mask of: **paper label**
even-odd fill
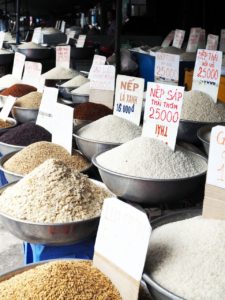
[[[94,65],[93,68],[94,80],[93,78],[90,82],[90,89],[105,90],[114,90],[115,82],[115,67],[111,65]]]
[[[19,80],[21,80],[23,70],[26,57],[25,55],[18,52],[15,52],[14,59],[12,74],[13,76]]]
[[[196,52],[198,47],[201,31],[201,28],[191,28],[189,37],[188,44],[186,50],[186,52]]]
[[[170,32],[166,37],[162,43],[161,46],[164,48],[168,47],[172,42],[174,38],[175,32],[174,30]]]
[[[72,153],[72,144],[73,124],[73,120],[74,108],[68,106],[63,104],[57,103],[56,103],[54,107],[53,118],[53,123],[54,125],[52,129],[52,142],[56,144],[58,144],[65,148],[71,155]]]
[[[67,45],[69,42],[69,40],[74,38],[76,33],[76,31],[74,30],[69,30],[69,32],[67,34]]]
[[[133,77],[121,75],[117,75],[116,88],[115,98],[114,111],[114,115],[121,117],[130,121],[134,123],[139,126],[141,117],[143,97],[144,87],[144,79],[140,78]]]
[[[41,126],[43,127],[51,133],[52,133],[54,124],[53,119],[53,111],[57,101],[58,93],[58,89],[56,88],[49,87],[45,87],[44,90],[39,111],[37,118],[36,124]]]
[[[95,246],[95,253],[97,252],[130,276],[138,281],[141,280],[143,270],[151,232],[151,227],[148,219],[145,213],[128,204],[125,203],[115,198],[109,198],[104,201]],[[95,255],[93,262],[95,265]],[[110,274],[107,274],[110,278]]]
[[[181,46],[182,46],[185,34],[185,31],[183,30],[176,29],[175,32],[174,38],[172,46],[177,48],[181,48]]]
[[[195,64],[194,73],[193,77],[192,90],[198,90],[206,93],[210,95],[213,99],[216,104],[217,100],[217,97],[220,78],[221,73],[222,59],[222,52],[218,51],[214,51],[202,49],[198,49],[197,56]]]
[[[221,29],[220,40],[220,45],[219,49],[220,51],[225,52],[225,29]]]
[[[179,123],[183,100],[184,87],[148,82],[146,96],[146,100],[144,116],[144,123],[143,127],[142,136],[147,136],[151,138],[155,138],[164,141],[173,151],[175,148],[176,140]]]
[[[56,22],[55,29],[59,29],[60,27],[60,21],[58,19]]]
[[[94,55],[93,61],[88,77],[91,81],[92,78],[94,80],[95,79],[95,75],[93,67],[96,65],[105,65],[106,59],[106,57],[104,56],[98,55]]]
[[[25,64],[24,72],[23,77],[23,82],[25,83],[36,87],[39,88],[39,84],[41,76],[42,68],[42,64],[40,63],[28,61],[26,61]]]
[[[64,21],[62,21],[60,29],[60,30],[63,34],[65,32],[66,22]]]
[[[0,31],[0,49],[2,49],[5,36],[5,32],[4,31]]]
[[[86,35],[79,35],[76,45],[77,48],[83,48],[85,43],[86,37]]]
[[[171,54],[163,53],[157,52],[159,53],[156,53],[155,67],[154,72],[155,78],[155,82],[167,83],[169,84],[178,85],[179,75],[179,68],[180,56]]]
[[[201,31],[199,41],[198,48],[200,49],[204,49],[206,45],[206,34],[205,29],[201,29]]]
[[[207,182],[209,184],[225,189],[225,127],[223,126],[217,126],[212,128],[210,140],[210,144],[208,161]]]
[[[66,68],[69,68],[70,66],[70,57],[71,47],[69,46],[57,46],[56,49],[56,67],[60,67],[59,66]]]
[[[206,47],[207,50],[215,50],[213,51],[217,50],[219,37],[220,36],[209,34],[207,38],[207,42]]]
[[[1,120],[6,121],[16,100],[16,97],[8,96],[6,101],[5,102],[5,103],[0,113],[0,119],[3,119]]]
[[[39,28],[35,28],[34,31],[32,38],[32,42],[37,44],[41,44],[43,42],[43,38],[42,31],[41,27],[37,27]]]

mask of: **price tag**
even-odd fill
[[[32,38],[32,42],[38,44],[44,43],[43,42],[43,38],[42,31],[41,27],[37,27],[39,28],[35,28],[34,31]]]
[[[94,65],[93,68],[93,74],[95,74],[95,78],[90,81],[90,87],[91,89],[106,90],[114,90],[115,82],[115,67],[111,65]]]
[[[0,31],[0,49],[2,49],[5,36],[5,32],[4,31]]]
[[[76,31],[74,30],[69,30],[69,32],[67,34],[67,45],[69,42],[69,40],[74,38],[76,33]]]
[[[147,136],[151,138],[159,139],[166,143],[173,151],[175,148],[176,140],[180,117],[183,100],[184,87],[148,82],[146,96],[146,100],[144,116],[144,123],[143,127],[142,136]]]
[[[154,72],[155,78],[155,82],[167,83],[169,84],[178,85],[179,75],[179,68],[180,56],[171,54],[157,52],[156,54],[155,67]]]
[[[213,51],[217,50],[219,37],[220,36],[209,34],[207,38],[207,42],[206,47],[207,50],[215,50]]]
[[[210,95],[213,99],[216,104],[217,100],[217,97],[220,78],[222,62],[222,52],[218,51],[214,51],[202,49],[198,49],[197,56],[195,64],[194,73],[193,77],[192,90],[198,90],[206,93]]]
[[[55,106],[57,101],[58,93],[58,89],[56,88],[49,87],[45,87],[44,90],[39,111],[37,118],[36,124],[41,126],[43,127],[51,133],[52,133],[54,125],[53,120],[53,109]]]
[[[223,52],[225,52],[225,29],[223,29],[221,30],[220,39],[220,45],[219,50]]]
[[[57,46],[56,49],[56,67],[60,67],[59,66],[66,68],[69,68],[70,66],[70,57],[71,47],[69,46]]]
[[[42,64],[40,63],[28,61],[26,61],[25,64],[24,72],[22,81],[27,84],[29,84],[38,88],[39,88],[39,84],[41,76],[42,68]]]
[[[151,227],[148,219],[145,213],[115,198],[105,199],[102,211],[95,246],[95,250],[93,264],[109,277],[120,293],[123,300],[138,300],[138,295],[140,282],[143,270],[151,232]]]
[[[66,22],[64,21],[62,21],[60,29],[60,30],[63,34],[65,32]]]
[[[140,78],[133,77],[121,75],[117,75],[116,89],[114,109],[114,115],[116,115],[132,122],[139,126],[142,109],[143,96],[144,88],[144,79]]]
[[[200,35],[198,48],[200,49],[204,49],[206,44],[206,34],[205,29],[201,29],[201,31]]]
[[[163,48],[168,47],[172,42],[174,38],[175,32],[174,30],[170,32],[166,37],[161,45]]]
[[[16,100],[16,98],[11,96],[8,96],[6,101],[5,102],[3,107],[0,113],[0,119],[3,119],[1,120],[6,121],[13,106]]]
[[[12,74],[13,76],[19,80],[21,80],[23,70],[26,57],[25,55],[18,52],[15,52],[14,59]]]
[[[58,144],[65,148],[71,155],[72,153],[72,144],[73,124],[73,120],[74,108],[68,106],[63,104],[57,103],[56,103],[54,107],[53,119],[53,123],[54,125],[52,129],[52,142],[56,144]]]
[[[190,34],[189,37],[188,44],[186,50],[186,52],[196,52],[198,47],[201,31],[201,28],[191,28]]]
[[[208,168],[206,185],[204,202],[203,209],[203,216],[208,218],[220,219],[225,220],[225,126],[217,126],[212,128],[210,141],[210,145],[208,163]]]
[[[89,73],[88,77],[91,81],[92,78],[94,80],[95,79],[95,75],[93,67],[96,65],[105,65],[106,59],[106,57],[104,56],[98,55],[94,55],[92,66]]]
[[[60,27],[60,21],[58,19],[56,22],[55,29],[59,29]]]
[[[185,34],[185,31],[183,30],[176,29],[175,32],[174,38],[172,46],[177,48],[181,48],[181,46],[182,46]]]
[[[79,35],[76,45],[77,48],[83,48],[85,43],[86,37],[86,35]]]

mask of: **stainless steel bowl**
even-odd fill
[[[0,170],[3,172],[8,183],[12,183],[19,180],[23,178],[23,175],[18,174],[7,170],[4,168],[4,163],[9,159],[15,154],[20,151],[16,150],[18,151],[14,151],[9,153],[5,155],[0,158]]]
[[[113,143],[101,142],[88,139],[84,138],[79,136],[79,130],[77,130],[73,135],[75,138],[76,144],[78,148],[81,152],[83,154],[90,160],[92,160],[93,157],[101,153],[102,152],[109,150],[118,146],[122,144],[120,143]]]
[[[211,132],[212,128],[216,125],[208,125],[201,127],[197,132],[198,139],[200,140],[202,144],[207,155],[209,154],[210,137]]]
[[[149,291],[153,296],[155,300],[184,300],[184,299],[174,294],[166,289],[160,285],[155,281],[152,279],[147,266],[148,266],[148,262],[150,258],[147,255],[144,272],[142,278],[146,284],[149,290]],[[191,218],[201,214],[201,210],[197,209],[190,209],[188,210],[184,210],[183,212],[179,212],[173,213],[167,216],[161,217],[156,219],[152,222],[151,223],[153,230],[158,227],[169,223]]]
[[[48,59],[54,56],[54,52],[55,53],[53,49],[49,47],[37,49],[23,49],[18,47],[17,51],[25,55],[26,57],[26,59],[37,60],[41,60]]]
[[[0,128],[0,133],[1,135],[4,131],[5,132],[10,129],[16,126],[17,124],[17,122],[14,118],[8,117],[7,120],[9,122],[13,125],[12,126],[5,128]]]
[[[72,101],[72,96],[71,91],[76,88],[78,87],[64,87],[60,85],[58,85],[59,93],[60,96],[64,99]]]
[[[72,98],[72,102],[75,103],[84,103],[89,101],[89,95],[85,95],[73,94],[71,93]]]
[[[3,156],[16,151],[16,152],[21,150],[26,147],[24,146],[19,146],[5,143],[1,142],[0,143],[0,152]]]
[[[37,223],[21,220],[15,218],[0,212],[0,219],[3,225],[7,230],[20,239],[31,243],[35,243],[49,245],[63,245],[77,243],[88,239],[96,235],[100,217],[97,217],[90,219],[76,222],[60,223],[53,224],[49,223]],[[105,188],[105,184],[95,180],[89,179],[94,183],[100,187]],[[16,183],[11,183],[13,184],[6,185],[0,189],[0,196],[3,191],[11,185]]]
[[[100,175],[103,181],[109,190],[117,196],[125,200],[132,202],[144,204],[149,205],[170,202],[177,202],[181,199],[186,199],[191,196],[195,193],[199,191],[204,191],[204,188],[206,176],[206,171],[195,176],[185,178],[175,179],[155,179],[135,177],[122,174],[111,171],[103,167],[98,163],[96,159],[97,155],[95,155],[92,160],[93,164],[98,168]],[[198,154],[194,153],[193,154],[206,161],[204,157]]]
[[[36,122],[37,117],[38,115],[39,109],[35,109],[27,108],[22,107],[14,106],[12,110],[12,114],[15,119],[20,123],[32,122]]]

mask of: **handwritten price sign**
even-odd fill
[[[94,79],[91,79],[90,83],[90,87],[91,89],[108,90],[114,90],[115,78],[115,67],[111,65],[95,65],[92,67],[92,71],[95,75]]]
[[[225,29],[221,29],[220,40],[220,45],[219,49],[220,51],[225,52]]]
[[[201,28],[193,28],[195,27],[191,28],[190,34],[187,47],[186,51],[189,52],[196,52],[197,50],[200,37],[201,32]]]
[[[169,46],[173,40],[174,38],[175,32],[174,30],[170,32],[166,37],[162,43],[161,46],[164,48]]]
[[[57,46],[56,49],[56,67],[62,66],[61,67],[69,68],[70,66],[70,55],[71,47],[69,46]]]
[[[144,122],[142,134],[143,136],[147,136],[153,138],[159,139],[166,143],[173,150],[175,149],[176,139],[182,105],[183,99],[184,87],[177,87],[169,85],[149,82],[148,83],[146,95],[146,100],[144,118]]]
[[[209,34],[207,38],[207,42],[206,47],[207,50],[217,50],[219,37],[220,36]]]
[[[179,73],[179,62],[180,58],[179,55],[176,55],[164,53],[157,52],[159,53],[156,53],[155,71],[155,82],[166,82],[170,84],[178,85]]]
[[[198,49],[194,72],[192,89],[194,90],[198,90],[206,93],[210,95],[213,99],[216,104],[217,100],[217,97],[220,78],[222,61],[222,52],[218,51],[214,51],[202,49]]]
[[[175,32],[174,38],[172,46],[177,48],[181,48],[181,46],[182,46],[185,34],[185,31],[183,30],[176,29]]]
[[[41,77],[42,65],[43,64],[35,62],[27,61],[26,60],[25,65],[23,77],[23,81],[24,83],[32,85],[36,87],[39,87],[40,77]]]
[[[14,77],[20,80],[21,80],[23,70],[26,57],[24,54],[17,52],[16,52],[14,56],[14,60],[12,74]]]

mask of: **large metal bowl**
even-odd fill
[[[64,99],[72,101],[72,96],[71,91],[75,88],[73,87],[64,87],[60,85],[58,85],[59,93],[60,96]]]
[[[81,152],[83,154],[90,160],[92,160],[93,157],[96,156],[101,153],[121,145],[121,143],[113,143],[101,142],[84,138],[79,136],[79,130],[77,130],[73,135],[75,138],[76,144],[78,148]]]
[[[148,271],[147,264],[148,266],[148,256],[147,258],[144,271],[142,278],[146,284],[150,292],[153,296],[155,300],[184,300],[184,299],[174,294],[166,289],[160,285],[155,281],[152,279]],[[169,223],[191,218],[197,216],[201,214],[201,210],[197,209],[191,209],[187,210],[182,211],[184,212],[179,212],[173,213],[167,216],[161,217],[156,219],[152,222],[151,223],[153,230],[158,227]]]
[[[98,163],[96,159],[97,155],[95,155],[92,160],[93,164],[98,168],[100,175],[107,188],[117,196],[125,200],[132,202],[148,205],[153,205],[161,203],[176,202],[180,201],[182,199],[187,199],[193,195],[198,192],[203,195],[204,188],[206,176],[206,171],[197,175],[191,177],[175,179],[157,179],[143,178],[126,175],[119,173],[111,171],[103,167]],[[206,158],[200,155],[193,152],[193,154],[197,156],[206,161]]]
[[[211,132],[212,128],[216,125],[207,125],[202,127],[197,131],[197,135],[202,144],[207,155],[209,154],[210,137]]]
[[[4,131],[5,132],[10,129],[16,126],[17,124],[17,122],[14,118],[8,117],[7,120],[9,122],[13,125],[12,126],[5,128],[0,128],[0,133],[1,135]]]
[[[35,109],[27,108],[22,107],[14,106],[12,110],[12,114],[15,119],[20,123],[32,122],[36,122],[37,117],[38,115],[39,109]]]
[[[50,87],[56,87],[56,88],[60,85],[69,80],[70,79],[45,79],[45,86]]]
[[[14,55],[14,53],[12,52],[7,53],[9,54],[0,54],[0,65],[8,65],[12,63],[13,63]]]
[[[0,212],[0,219],[3,225],[7,230],[20,239],[31,243],[35,243],[49,245],[63,245],[77,243],[88,239],[96,235],[100,217],[96,217],[91,219],[76,222],[60,223],[53,224],[49,223],[36,223],[17,219],[8,215],[4,214]],[[105,184],[95,180],[89,179],[94,183],[100,187],[105,188]],[[13,183],[6,185],[2,188],[0,188],[0,195],[9,186],[16,183]]]
[[[53,57],[55,52],[54,51],[52,48],[47,48],[35,49],[21,49],[18,47],[17,51],[25,55],[27,59],[36,60],[40,60],[47,59]]]
[[[72,102],[77,104],[84,103],[89,101],[89,95],[85,95],[75,94],[71,93],[72,98]]]
[[[9,153],[22,150],[24,147],[25,149],[25,146],[21,146],[9,144],[1,142],[0,143],[0,151],[1,155],[4,155],[2,156],[9,154]]]

